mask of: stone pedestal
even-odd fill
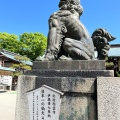
[[[119,78],[117,77],[110,77],[104,78],[106,77],[99,77],[101,78],[97,78],[97,98],[98,114],[98,120],[120,120],[120,76]]]
[[[114,72],[110,70],[105,70],[105,62],[103,61],[57,61],[47,62],[43,61],[45,62],[34,62],[32,71],[27,71],[25,75],[19,77],[17,101],[16,114],[15,120],[29,120],[28,102],[26,93],[27,91],[41,87],[42,85],[46,85],[63,92],[64,96],[62,97],[62,101],[61,103],[59,120],[97,120],[97,90],[96,86],[97,82],[96,81],[97,77],[112,77],[114,76]]]

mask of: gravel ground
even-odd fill
[[[7,91],[0,91],[0,120],[14,120],[15,115],[15,111],[16,99],[16,92],[14,91],[8,92],[10,91],[5,92]]]

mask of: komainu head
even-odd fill
[[[60,0],[59,5],[60,10],[68,10],[72,12],[76,11],[79,15],[82,15],[83,11],[83,8],[80,4],[80,0]]]
[[[109,42],[116,39],[116,38],[111,35],[107,30],[102,28],[99,28],[95,30],[92,35],[92,39],[95,47],[98,53],[98,54],[97,58],[101,60],[106,60],[104,59],[108,56],[108,52],[110,48]]]

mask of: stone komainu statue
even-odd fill
[[[80,22],[79,18],[81,15],[83,11],[83,9],[81,5],[79,0],[61,0],[59,4],[59,6],[60,10],[51,15],[49,21],[49,27],[48,40],[47,49],[45,57],[46,59],[51,60],[66,59],[72,59],[83,60],[87,60],[94,59],[94,48],[92,40],[89,34],[84,25]]]
[[[80,0],[62,0],[59,2],[59,6],[60,10],[59,11],[54,13],[50,16],[49,23],[49,28],[48,39],[47,48],[44,60],[57,60],[62,59],[71,60],[90,60],[94,59],[94,45],[96,45],[92,43],[96,40],[93,41],[92,39],[93,37],[93,39],[95,38],[94,35],[96,34],[93,34],[92,38],[91,38],[91,37],[88,32],[84,25],[81,23],[80,19],[79,19],[83,12],[83,8],[80,4]]]

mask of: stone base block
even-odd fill
[[[120,78],[114,77],[115,78],[111,77],[99,77],[101,78],[97,78],[97,100],[98,106],[97,104],[98,108],[98,120],[120,120]]]
[[[96,110],[97,112],[95,101],[95,95],[93,94],[88,94],[74,93],[70,94],[72,93],[68,94],[64,94],[66,95],[62,98],[61,105],[61,109],[60,113],[59,120],[97,120],[97,114]]]
[[[103,61],[99,61],[95,60],[97,61],[48,61],[34,62],[33,66],[33,70],[29,71],[26,72],[25,75],[19,76],[18,83],[17,99],[15,120],[30,120],[29,115],[27,95],[26,92],[41,87],[42,85],[46,85],[58,90],[64,93],[63,97],[62,95],[60,110],[60,115],[59,120],[97,120],[97,94],[98,94],[98,107],[98,111],[101,111],[101,113],[98,112],[99,118],[99,120],[104,120],[108,120],[103,118],[101,119],[100,118],[101,115],[106,112],[106,109],[101,109],[100,104],[101,106],[103,105],[102,101],[103,97],[106,92],[104,88],[102,93],[101,81],[102,82],[104,83],[100,78],[103,77],[107,80],[108,77],[112,77],[111,79],[113,79],[114,73],[112,70],[105,70],[105,62]],[[98,80],[98,92],[99,93],[97,93],[96,82],[96,78],[99,77]],[[104,87],[108,88],[106,82],[104,86]],[[113,81],[113,89],[114,87],[115,89],[115,85]],[[106,105],[108,100],[105,99]],[[112,85],[109,82],[110,86]],[[107,98],[106,96],[105,94],[105,98]],[[111,101],[112,97],[110,97]]]
[[[33,75],[43,77],[78,77],[93,78],[97,78],[98,76],[101,77],[113,77],[114,75],[114,71],[112,70],[37,70],[33,69],[32,71],[28,71],[24,74],[27,75]]]
[[[57,69],[62,70],[104,70],[106,69],[105,65],[105,61],[103,60],[71,60],[69,61],[37,61],[33,62],[33,69],[39,69],[37,68],[44,70],[44,69],[48,69],[59,70]]]
[[[95,78],[88,78],[72,77],[53,77],[55,78],[51,77],[38,77],[40,76],[36,77],[36,81],[35,84],[36,88],[38,88],[42,86],[42,85],[46,85],[58,90],[59,91],[61,91],[65,93],[66,92],[68,92],[73,93],[71,92],[78,93],[84,93],[86,94],[95,93]]]
[[[19,76],[18,81],[17,97],[16,102],[16,107],[15,116],[15,120],[30,120],[28,108],[28,101],[26,92],[30,90],[35,89],[35,82],[36,76],[21,76],[23,75]]]
[[[60,111],[60,116],[59,120],[78,120],[82,119],[91,120],[96,120],[96,106],[95,83],[95,78],[89,78],[71,77],[59,77],[53,78],[45,77],[33,76],[26,75],[22,76],[19,76],[18,82],[19,80],[18,86],[16,110],[16,115],[15,120],[30,120],[29,118],[28,103],[27,96],[26,92],[30,90],[38,88],[45,84],[46,85],[47,85],[63,92],[64,92],[64,96],[62,96]]]

